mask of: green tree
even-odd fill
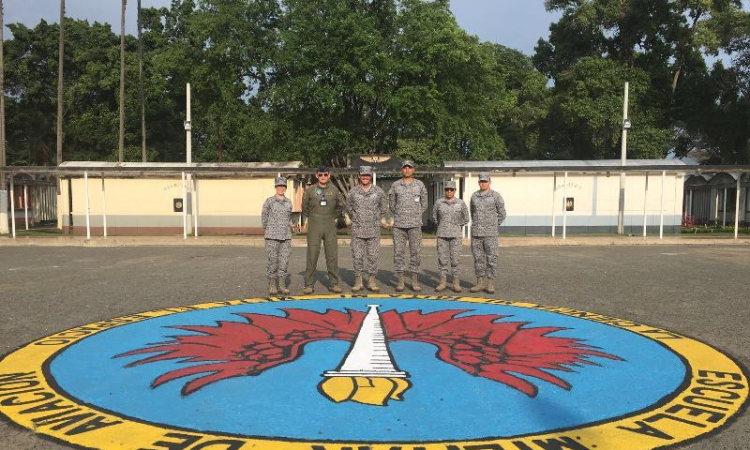
[[[509,159],[538,159],[544,157],[540,143],[541,126],[546,118],[550,107],[550,90],[547,86],[547,78],[534,68],[531,58],[518,51],[497,44],[494,51],[496,60],[496,75],[504,84],[505,89],[500,91],[505,97],[496,120],[499,134],[503,138],[508,150]]]
[[[650,106],[648,99],[651,94],[649,75],[639,68],[626,69],[612,60],[591,57],[581,59],[572,69],[559,78],[555,87],[556,93],[544,131],[550,156],[565,159],[619,159],[622,123],[623,79],[630,79],[630,114],[633,124],[628,143],[628,152],[630,158],[663,158],[670,147],[672,131],[669,127],[662,124],[658,107]]]

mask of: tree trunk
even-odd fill
[[[122,0],[121,23],[121,46],[120,69],[120,81],[119,112],[120,116],[119,137],[119,149],[118,158],[119,162],[124,162],[124,134],[125,116],[124,118],[125,108],[124,100],[125,94],[125,16],[127,0]]]
[[[142,145],[142,162],[147,162],[146,128],[145,109],[145,94],[143,74],[143,41],[141,15],[141,0],[138,0],[137,5],[137,23],[138,31],[139,53],[139,83],[141,110],[141,123]]]
[[[218,135],[217,152],[218,158],[218,162],[223,162],[223,140],[222,133],[220,125],[217,130]]]
[[[64,99],[64,30],[65,8],[65,0],[60,0],[60,7],[59,39],[58,70],[58,81],[57,104],[57,120],[56,163],[59,166],[63,161],[63,145]]]
[[[4,38],[3,34],[4,22],[4,9],[3,0],[0,0],[0,167],[6,166],[5,131],[5,116],[4,93]],[[0,191],[6,190],[6,178],[4,174],[0,178]],[[4,213],[6,211],[0,211],[0,214]]]
[[[675,63],[675,72],[672,83],[671,88],[671,93],[673,98],[675,93],[681,73],[683,60],[685,51],[683,46],[679,47]],[[693,22],[691,26],[690,35],[690,40],[692,40],[697,28],[700,19],[703,14],[703,10],[699,9],[698,10],[693,18]]]

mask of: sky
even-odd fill
[[[460,26],[470,33],[476,35],[483,41],[492,41],[521,51],[529,55],[533,54],[535,45],[540,37],[548,38],[549,32],[549,25],[558,19],[560,15],[545,12],[542,0],[452,0],[451,7]],[[35,26],[42,19],[55,23],[59,21],[59,0],[5,0],[5,24],[19,22],[29,26]],[[66,0],[66,15],[70,17],[113,24],[113,30],[119,33],[120,11],[121,2],[116,0]],[[127,6],[126,29],[129,34],[136,34],[136,0],[130,0]],[[171,5],[171,0],[142,0],[142,7],[158,7]],[[7,28],[5,32],[9,35]]]

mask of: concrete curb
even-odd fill
[[[243,236],[223,237],[211,236],[183,239],[177,236],[172,237],[154,236],[148,237],[140,236],[136,237],[120,236],[105,238],[99,236],[87,241],[84,237],[72,236],[50,237],[19,237],[15,239],[4,236],[0,238],[0,247],[77,247],[100,248],[123,247],[222,247],[227,246],[250,247],[264,247],[264,239],[256,236]],[[732,236],[713,237],[671,236],[660,239],[656,237],[624,237],[606,236],[604,237],[568,237],[567,239],[546,237],[500,237],[500,245],[504,247],[607,246],[681,245],[715,245],[746,246],[750,245],[750,236],[743,236],[735,240]],[[306,247],[306,239],[296,237],[292,242],[293,247]],[[431,237],[423,239],[423,247],[436,247],[436,239]],[[338,238],[339,246],[350,246],[351,238]],[[392,238],[382,238],[381,247],[392,247]],[[469,239],[464,239],[464,245],[469,245]]]

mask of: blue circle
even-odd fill
[[[684,381],[688,369],[678,356],[653,340],[619,328],[541,310],[488,304],[433,300],[356,298],[304,300],[242,305],[181,313],[120,326],[88,337],[64,350],[49,363],[50,374],[63,391],[83,402],[140,421],[203,432],[223,433],[252,437],[318,441],[324,440],[372,442],[417,441],[454,441],[536,434],[606,421],[648,408],[674,393]],[[114,358],[120,354],[170,340],[170,336],[192,333],[165,327],[191,325],[215,326],[217,321],[246,321],[235,313],[253,313],[283,316],[281,309],[296,308],[324,312],[328,309],[365,311],[372,302],[379,304],[381,313],[393,309],[402,312],[418,309],[425,313],[449,309],[469,309],[465,315],[482,314],[510,315],[501,321],[530,322],[525,327],[564,327],[551,336],[575,338],[623,360],[587,357],[598,365],[576,367],[574,372],[549,371],[572,385],[570,390],[520,375],[538,386],[538,394],[533,398],[498,382],[471,375],[436,358],[436,349],[432,344],[402,341],[390,342],[391,352],[400,369],[409,372],[412,386],[404,395],[404,401],[392,401],[385,407],[364,405],[352,402],[332,403],[316,390],[323,372],[337,368],[351,344],[343,341],[323,341],[306,344],[302,357],[254,376],[237,377],[213,383],[188,396],[181,395],[181,387],[195,376],[176,380],[151,389],[152,380],[167,372],[195,364],[169,360],[125,368],[128,363],[143,359],[144,355]]]

